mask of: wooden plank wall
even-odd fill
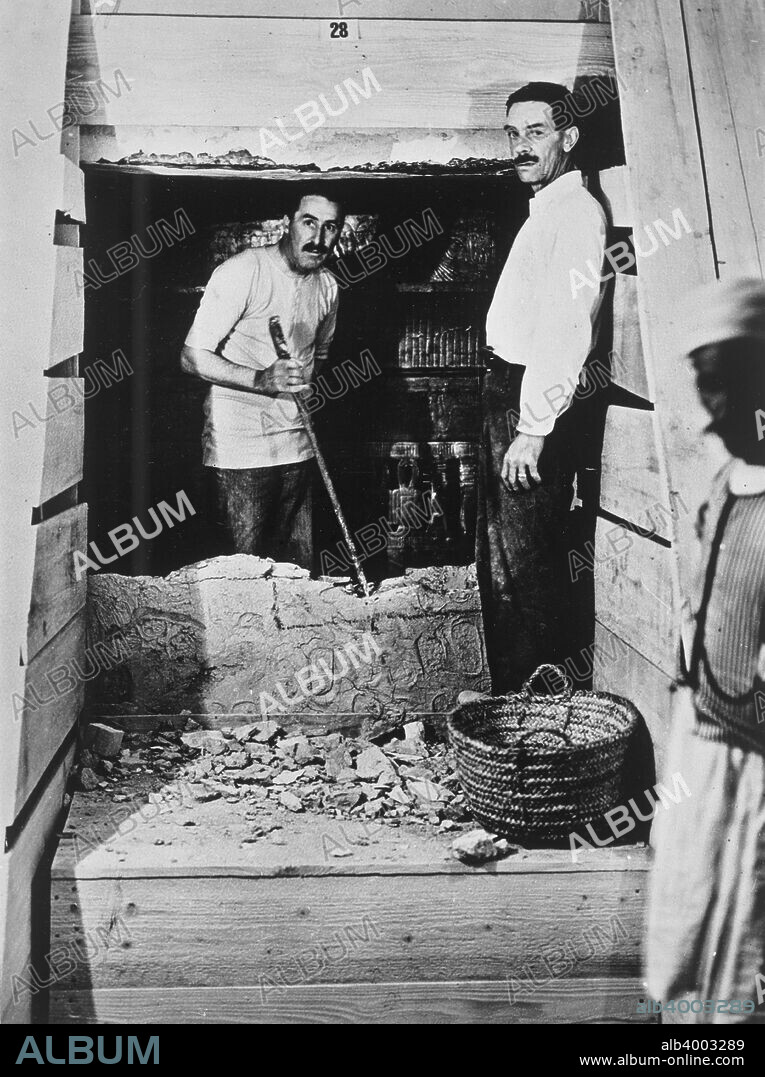
[[[762,87],[763,54],[765,38],[765,6],[761,0],[740,0],[734,5],[718,0],[682,0],[690,61],[693,73],[694,97],[710,208],[717,269],[720,279],[744,274],[762,278],[765,240],[765,170],[756,131],[763,128]]]
[[[467,9],[464,0],[289,0],[289,17],[294,19],[317,18],[329,20],[345,16],[349,18],[414,20],[451,19],[465,22]],[[139,14],[151,16],[164,15],[265,18],[273,15],[274,6],[271,0],[118,0],[82,0],[82,14],[93,13],[98,20]],[[470,5],[469,20],[548,21],[608,21],[608,2],[595,3],[576,0],[481,0],[480,4]]]
[[[683,296],[713,279],[747,274],[762,276],[762,238],[765,233],[765,173],[757,156],[758,83],[765,28],[765,11],[757,0],[733,8],[717,0],[613,0],[612,11],[615,58],[622,91],[621,103],[631,204],[636,222],[670,221],[679,209],[690,228],[651,253],[637,252],[637,277],[617,280],[617,320],[630,328],[615,337],[614,347],[623,355],[642,355],[643,380],[618,370],[617,382],[655,405],[654,413],[611,409],[606,433],[602,506],[611,516],[645,527],[646,512],[657,514],[663,525],[652,539],[631,536],[631,549],[620,557],[610,556],[604,530],[599,528],[596,577],[599,628],[595,662],[597,686],[631,694],[644,713],[660,758],[669,723],[669,687],[674,671],[681,612],[691,592],[698,554],[694,528],[698,508],[724,455],[719,443],[702,435],[707,418],[698,401],[691,373],[682,355],[681,318]],[[645,131],[661,131],[661,144],[673,147],[657,167],[656,144]]]
[[[401,20],[363,19],[363,38],[343,43],[321,38],[322,20],[226,18],[207,17],[203,34],[193,18],[153,16],[149,34],[145,16],[121,16],[98,20],[85,16],[73,19],[68,77],[70,96],[84,126],[100,124],[125,125],[272,126],[279,117],[298,134],[302,129],[294,111],[324,93],[337,116],[327,116],[326,125],[331,128],[440,127],[450,129],[498,127],[498,105],[512,88],[543,74],[548,79],[571,84],[575,76],[610,74],[614,67],[608,26],[586,23],[527,23],[433,20],[420,24],[416,34]],[[379,86],[343,110],[334,89],[350,78],[363,85],[362,70],[371,69]],[[301,57],[286,81],[274,79],[272,65],[253,61],[276,53]],[[445,71],[463,75],[444,78]]]
[[[63,801],[66,780],[72,760],[71,732],[79,712],[81,689],[60,695],[45,690],[49,673],[77,658],[83,649],[84,589],[71,573],[75,545],[85,541],[86,507],[76,505],[76,486],[82,474],[82,381],[76,377],[77,355],[83,344],[83,300],[77,293],[74,273],[82,264],[78,224],[85,221],[84,178],[79,165],[79,140],[74,132],[61,133],[70,9],[58,0],[42,0],[22,21],[3,8],[1,40],[5,58],[0,89],[4,127],[14,146],[0,163],[5,225],[0,231],[0,256],[3,277],[2,312],[5,351],[4,382],[9,421],[1,424],[3,470],[0,479],[3,523],[0,538],[3,565],[2,670],[0,817],[4,846],[0,859],[0,905],[4,926],[0,966],[0,1009],[4,1020],[29,1021],[33,997],[13,1001],[13,977],[25,973],[35,939],[34,910],[45,906],[43,858]],[[34,703],[33,688],[51,699],[45,705]],[[28,76],[30,55],[35,56],[35,78]]]

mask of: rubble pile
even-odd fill
[[[201,803],[222,798],[233,803],[244,803],[249,816],[278,812],[318,814],[346,819],[373,820],[396,826],[405,821],[437,829],[439,833],[460,832],[472,822],[449,747],[420,722],[411,722],[383,742],[345,737],[337,732],[322,736],[289,735],[273,720],[219,730],[199,728],[148,733],[121,733],[102,725],[85,727],[78,776],[80,790],[101,790],[114,801],[124,801],[138,792],[155,793],[170,782],[193,800]]]

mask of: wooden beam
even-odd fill
[[[25,409],[31,401],[44,416],[46,387],[42,373],[49,360],[56,259],[53,243],[54,220],[61,201],[60,139],[50,121],[48,109],[61,113],[57,103],[63,101],[71,5],[60,0],[39,0],[23,20],[8,4],[0,8],[0,42],[4,59],[0,72],[0,103],[4,128],[13,144],[0,160],[0,177],[5,225],[0,231],[0,274],[4,283],[0,295],[0,314],[4,343],[4,398],[10,410]],[[18,653],[26,634],[35,552],[35,537],[30,524],[32,509],[37,504],[44,449],[44,428],[18,432],[10,422],[0,425],[0,458],[4,462],[0,479],[0,560],[3,566],[4,592],[0,623],[7,658],[0,669],[3,699],[9,700],[16,687]],[[4,739],[4,758],[15,758],[13,719],[0,719],[0,733]],[[0,786],[6,779],[5,762],[1,763]],[[30,78],[30,57],[35,71]]]
[[[24,706],[19,698],[13,701],[14,711],[19,719],[20,741],[17,772],[14,789],[10,790],[15,804],[14,819],[21,811],[54,756],[79,717],[83,704],[85,683],[72,664],[73,659],[79,660],[82,673],[92,672],[91,666],[81,658],[85,639],[85,613],[83,608],[32,660],[26,670],[24,686]]]
[[[46,368],[53,366],[81,352],[84,344],[84,303],[82,283],[83,263],[83,249],[66,246],[54,247],[56,264],[49,359]]]
[[[714,471],[714,459],[702,433],[707,420],[696,395],[693,379],[682,356],[682,300],[687,293],[715,276],[704,181],[693,107],[680,0],[612,0],[611,13],[617,71],[622,87],[621,104],[631,203],[641,227],[635,234],[642,249],[651,249],[641,228],[658,219],[668,222],[678,210],[688,223],[689,231],[664,243],[645,257],[638,253],[638,298],[642,341],[646,359],[649,391],[656,404],[660,438],[658,450],[659,465],[673,505],[673,538],[676,542],[674,607],[679,610],[682,596],[692,593],[692,557],[695,513],[708,488]],[[645,132],[661,130],[662,142],[671,148],[657,168],[656,141]],[[675,495],[691,508],[688,513],[678,513]]]
[[[31,661],[85,605],[87,585],[85,575],[78,582],[74,572],[73,555],[75,551],[85,551],[87,547],[87,505],[78,505],[36,526],[36,546],[35,569],[29,615],[27,662]]]
[[[600,509],[666,540],[670,540],[672,513],[667,492],[660,470],[655,446],[654,413],[630,408],[612,406],[608,408],[604,436],[600,497]]]
[[[74,759],[75,749],[73,745],[51,778],[31,816],[23,828],[10,852],[0,853],[0,921],[3,925],[3,945],[0,951],[0,1019],[3,1024],[27,1024],[43,1019],[40,1012],[41,992],[30,990],[30,974],[32,966],[44,968],[37,958],[48,951],[48,935],[45,910],[49,899],[49,879],[46,860],[53,832],[63,806],[67,781]]]
[[[61,137],[61,153],[67,157],[73,163],[79,166],[80,160],[80,129],[79,125],[74,125],[63,130]]]
[[[580,0],[509,0],[483,0],[467,9],[463,0],[290,0],[289,18],[335,20],[341,18],[371,20],[379,19],[414,20],[439,20],[454,19],[459,21],[494,20],[521,21],[608,21],[607,4]],[[165,15],[207,17],[243,17],[258,18],[271,17],[275,9],[271,0],[118,0],[101,0],[83,0],[82,14],[95,12],[97,21],[113,16],[144,15],[155,17]]]
[[[610,1023],[641,1024],[658,1023],[658,1018],[637,1010],[648,999],[639,978],[604,977],[572,980],[550,979],[536,987],[533,982],[489,981],[304,985],[272,988],[271,984],[217,988],[71,990],[64,982],[52,993],[51,1020],[54,1024],[80,1023],[87,1024],[200,1023],[245,1024],[438,1024],[587,1024]],[[551,934],[550,946],[557,940]]]
[[[599,518],[596,529],[595,552],[595,606],[598,619],[615,634],[628,642],[660,669],[670,675],[674,672],[676,644],[672,605],[672,551],[667,548],[631,532],[622,526]],[[623,691],[629,691],[629,682],[624,682]]]
[[[38,506],[82,480],[83,472],[84,421],[83,378],[47,378],[48,394],[45,434],[45,450]]]
[[[501,126],[504,102],[509,90],[537,77],[572,85],[577,76],[613,74],[613,56],[609,27],[590,23],[425,22],[416,36],[405,23],[385,19],[364,23],[363,38],[339,43],[321,37],[321,22],[283,19],[207,18],[202,34],[196,19],[152,17],[150,34],[144,16],[121,16],[109,19],[74,18],[70,46],[67,101],[82,124],[178,124],[263,126],[272,133],[262,146],[272,158],[287,143],[276,123],[278,117],[297,135],[310,159],[310,136],[300,125],[351,128],[418,127],[426,116],[431,127],[478,128]],[[276,55],[300,56],[287,81],[277,78]],[[363,70],[372,73],[363,93],[352,99],[349,78],[364,90]],[[309,119],[312,101],[322,111],[318,119]],[[444,77],[449,71],[463,71],[461,78]]]
[[[720,0],[682,0],[694,86],[694,93],[706,174],[719,276],[723,279],[744,275],[763,276],[765,263],[765,171],[756,131],[763,128],[762,87],[763,52],[765,37],[765,8],[760,0],[740,0],[734,7]]]
[[[642,341],[638,301],[638,285],[636,276],[617,272],[614,281],[613,304],[613,333],[611,370],[613,383],[648,401],[652,400],[648,379]]]
[[[71,973],[67,989],[218,987],[295,980],[296,960],[324,944],[329,947],[351,929],[365,940],[349,949],[346,961],[315,962],[314,982],[360,983],[507,979],[550,944],[552,924],[558,939],[581,940],[584,929],[598,927],[606,934],[602,946],[573,975],[636,977],[640,975],[646,876],[643,870],[519,875],[478,872],[441,876],[403,874],[256,878],[239,877],[68,879],[55,872],[52,881],[51,929],[54,940],[64,947],[117,921],[130,934],[129,947],[114,946]]]
[[[593,680],[595,689],[626,697],[632,701],[644,718],[653,746],[657,775],[663,772],[670,726],[672,675],[654,665],[647,657],[600,622],[596,620]]]
[[[609,223],[618,228],[634,228],[634,218],[629,199],[629,184],[626,167],[622,165],[602,170],[598,175],[598,185],[604,197],[605,207],[609,217]]]
[[[74,221],[85,224],[86,219],[85,202],[84,175],[80,168],[66,156],[62,156],[64,168],[64,185],[62,201],[58,208],[61,212]]]

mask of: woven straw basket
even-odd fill
[[[474,701],[458,707],[449,716],[448,727],[459,776],[473,814],[489,830],[515,840],[566,838],[575,829],[597,819],[619,802],[625,752],[641,715],[629,701],[610,694],[588,691],[575,691],[562,668],[542,665],[516,694]],[[536,694],[532,688],[536,677],[551,670],[566,686],[559,694]]]

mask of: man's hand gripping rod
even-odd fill
[[[357,577],[366,597],[370,597],[371,590],[362,568],[358,552],[350,532],[322,453],[317,440],[311,417],[300,394],[294,393],[294,398],[302,421],[311,444],[328,494],[351,558]],[[279,358],[286,361],[291,360],[278,315],[269,318],[269,329],[275,349]]]

